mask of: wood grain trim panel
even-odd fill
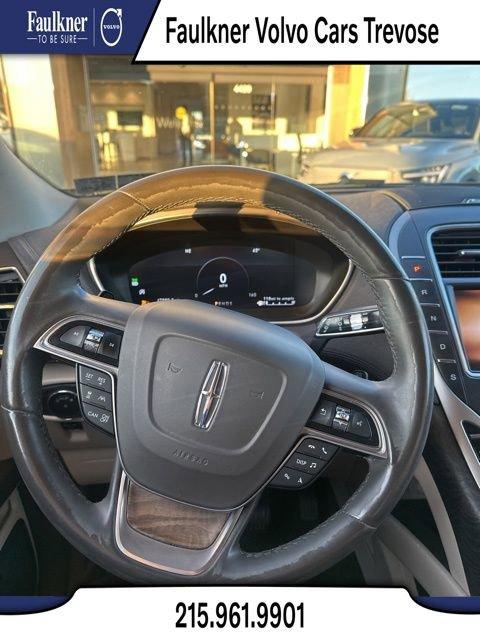
[[[206,549],[214,543],[226,523],[229,513],[225,512],[212,511],[179,503],[146,490],[133,483],[129,483],[126,510],[126,518],[129,525],[138,532],[167,544],[188,549]]]

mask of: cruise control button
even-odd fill
[[[349,434],[361,437],[367,439],[371,439],[373,435],[371,426],[369,418],[364,413],[359,411],[355,411],[352,415],[348,430]]]
[[[106,374],[86,366],[81,365],[79,368],[79,373],[80,383],[104,390],[111,393],[112,389],[111,380],[110,376]]]
[[[82,347],[85,337],[86,332],[88,331],[88,327],[80,325],[73,327],[69,329],[64,333],[60,337],[60,341],[71,346],[76,347]]]
[[[438,303],[439,301],[432,280],[412,280],[412,284],[414,288],[416,294],[418,298],[421,303]]]
[[[110,393],[84,385],[80,385],[81,397],[82,401],[88,403],[94,404],[100,407],[108,410],[112,410],[112,397]]]
[[[314,477],[311,475],[287,468],[282,468],[274,477],[270,483],[271,486],[286,488],[302,488],[308,484]]]
[[[442,331],[446,331],[447,328],[444,316],[440,306],[436,305],[426,305],[422,307],[425,317],[428,329],[431,330]]]
[[[446,333],[430,333],[430,338],[434,355],[436,359],[440,359],[451,360],[455,358],[455,356],[452,343],[450,338],[450,334]]]
[[[107,431],[112,434],[114,433],[113,422],[113,415],[111,411],[106,411],[102,409],[86,403],[82,403],[82,408],[85,418],[92,424],[98,427]]]
[[[319,458],[326,461],[330,460],[338,449],[336,445],[318,440],[314,438],[307,438],[300,443],[300,444],[297,448],[297,452],[300,453],[307,454],[313,457]]]
[[[101,343],[99,353],[103,355],[114,359],[118,359],[120,349],[121,339],[121,335],[111,332],[106,332]]]
[[[313,427],[316,424],[326,426],[331,426],[332,421],[336,407],[335,403],[328,400],[324,398],[320,398],[320,401],[316,407],[308,423],[313,423]]]
[[[298,452],[294,452],[290,457],[286,463],[286,466],[290,468],[305,472],[309,474],[316,474],[325,466],[326,462],[318,459]]]

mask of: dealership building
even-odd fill
[[[26,162],[37,168],[41,162],[42,173],[63,188],[81,190],[81,179],[119,174],[143,174],[190,164],[228,163],[260,167],[295,176],[299,174],[303,157],[312,151],[341,144],[378,109],[401,100],[449,97],[436,95],[435,72],[447,73],[445,66],[430,67],[411,65],[132,65],[127,57],[55,56],[3,56],[0,69],[0,134]],[[463,90],[444,81],[441,89],[458,96]],[[478,86],[477,80],[465,86]]]

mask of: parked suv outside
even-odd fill
[[[384,183],[403,183],[478,182],[480,177],[480,154],[479,131],[480,100],[435,100],[427,102],[402,102],[380,110],[362,127],[353,131],[350,139],[336,146],[305,156],[300,179],[305,182],[318,184],[374,181]]]

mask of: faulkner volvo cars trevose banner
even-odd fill
[[[286,637],[425,638],[476,637],[480,600],[480,70],[477,9],[473,2],[433,2],[236,0],[4,0],[0,21],[0,637],[83,640],[86,636],[130,638],[147,633],[155,638],[272,636]]]

